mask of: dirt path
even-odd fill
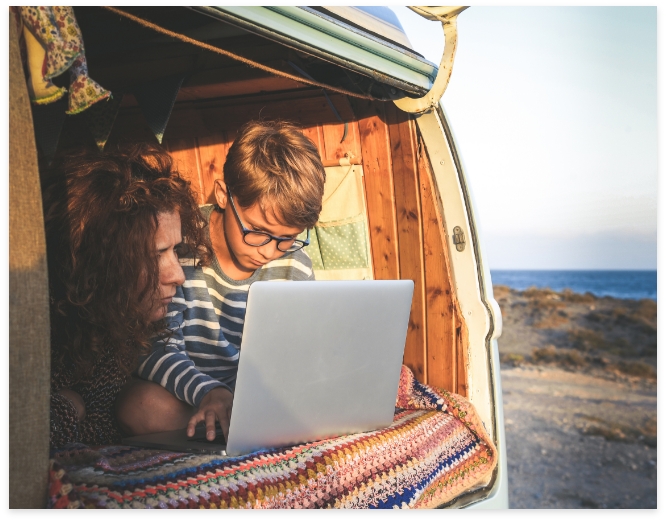
[[[525,366],[501,369],[502,378],[509,475],[509,498],[511,508],[657,508],[656,383],[638,379],[616,381],[598,376],[544,367]]]

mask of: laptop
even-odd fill
[[[374,281],[259,281],[252,284],[249,291],[228,439],[224,440],[218,426],[218,435],[213,442],[206,441],[204,424],[198,425],[194,438],[188,438],[183,430],[123,438],[123,444],[189,452],[213,453],[223,456],[237,456],[263,449],[272,449],[349,434],[371,431],[387,427],[392,423],[414,287],[412,280]]]

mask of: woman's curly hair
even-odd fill
[[[201,215],[188,183],[175,171],[169,154],[156,145],[138,144],[111,152],[101,153],[87,150],[67,154],[55,160],[43,183],[45,223],[50,286],[52,343],[54,354],[80,377],[86,376],[102,351],[111,349],[124,372],[131,373],[139,356],[148,352],[152,335],[165,333],[166,321],[151,324],[146,299],[152,299],[159,292],[159,272],[155,240],[159,213],[178,211],[181,220],[183,241],[179,253],[194,257],[199,265],[209,263],[212,251],[205,229],[206,223]]]

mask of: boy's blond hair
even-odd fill
[[[298,127],[286,121],[252,121],[247,123],[238,131],[237,138],[230,148],[224,167],[224,180],[238,204],[245,209],[258,202],[265,211],[272,211],[282,224],[297,227],[310,228],[314,226],[321,212],[325,178],[325,171],[317,149],[311,140],[304,136]]]

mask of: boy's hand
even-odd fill
[[[208,392],[202,400],[196,413],[190,418],[187,429],[188,438],[194,435],[196,425],[203,421],[206,425],[206,438],[210,441],[215,440],[215,421],[218,420],[226,440],[228,437],[229,426],[233,399],[233,394],[227,389],[223,387],[217,387]]]

